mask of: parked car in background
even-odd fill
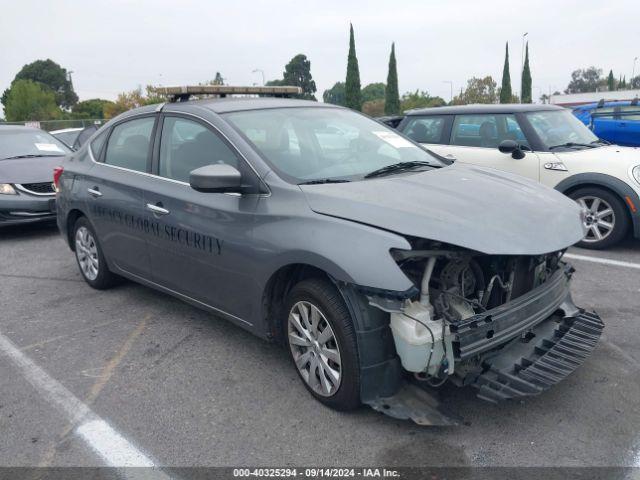
[[[54,136],[67,145],[70,149],[76,150],[84,144],[99,127],[98,125],[93,124],[86,127],[72,128],[50,131],[49,133]]]
[[[0,226],[55,220],[55,191],[53,182],[54,168],[62,163],[62,157],[71,152],[66,145],[45,131],[25,126],[0,126]]]
[[[618,145],[635,147],[640,146],[640,107],[638,104],[638,99],[631,101],[615,101],[607,102],[603,100],[597,103],[582,105],[573,109],[573,114],[594,132],[595,135],[602,139]]]
[[[109,288],[121,276],[159,290],[224,317],[255,334],[285,344],[302,382],[317,400],[336,409],[352,409],[365,402],[388,414],[425,421],[428,406],[406,392],[405,377],[436,387],[448,380],[459,386],[474,385],[480,398],[493,402],[539,394],[572,372],[596,345],[603,325],[598,317],[574,306],[569,289],[573,269],[562,260],[565,249],[583,237],[581,209],[561,194],[528,179],[489,169],[443,161],[383,124],[345,108],[316,102],[277,98],[219,98],[146,106],[125,113],[107,123],[86,145],[66,159],[58,183],[58,226],[76,257],[81,274],[92,288]],[[166,89],[179,92],[237,94],[241,87],[205,86]],[[274,87],[247,87],[247,93],[280,92]]]
[[[442,107],[409,111],[398,127],[405,135],[426,146],[432,151],[449,159],[494,168],[524,176],[554,188],[578,202],[585,209],[584,224],[587,234],[578,246],[597,249],[609,247],[619,242],[631,231],[636,238],[640,238],[640,150],[612,145],[600,139],[566,109],[551,105],[528,105],[506,104],[502,105],[474,105]]]

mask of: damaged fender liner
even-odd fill
[[[472,316],[456,324],[449,325],[454,336],[454,347],[456,360],[463,360],[499,346],[520,335],[546,319],[562,306],[566,299],[570,299],[569,283],[573,269],[569,265],[564,268],[560,268],[543,284],[529,292],[507,303],[486,312]]]

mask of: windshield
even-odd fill
[[[569,149],[582,148],[587,148],[598,141],[598,137],[581,122],[568,110],[555,110],[553,111],[539,111],[526,113],[527,118],[534,129],[547,149],[552,149],[561,147]]]
[[[62,132],[53,133],[52,135],[63,142],[66,146],[72,147],[79,135],[82,131],[82,129],[78,129],[78,130]]]
[[[269,164],[287,181],[298,183],[326,180],[360,180],[367,174],[390,165],[407,162],[425,162],[436,167],[445,165],[425,150],[406,139],[391,129],[355,112],[336,108],[313,108],[282,108],[225,113],[226,118],[246,137]]]
[[[61,156],[70,152],[69,148],[60,141],[48,133],[44,131],[32,129],[13,129],[5,131],[0,130],[0,159],[5,159],[19,157],[28,157]]]

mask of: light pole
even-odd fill
[[[443,81],[443,83],[448,83],[450,86],[450,102],[452,102],[453,94],[453,82],[451,81]]]
[[[631,81],[631,86],[633,89],[634,79],[633,81],[635,74],[635,68],[636,62],[638,58],[637,55],[634,59],[632,72]]]
[[[251,72],[254,73],[260,72],[262,76],[262,84],[264,87],[265,83],[265,78],[264,71],[260,69],[255,69]]]
[[[524,68],[524,54],[525,42],[525,38],[528,34],[528,32],[526,32],[522,35],[522,39],[521,60],[521,76],[520,97],[520,103],[522,103],[523,78]]]

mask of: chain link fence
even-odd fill
[[[72,120],[55,120],[35,121],[13,122],[0,122],[0,125],[23,125],[38,128],[47,131],[52,131],[73,128],[85,128],[92,125],[101,126],[108,121],[104,119],[76,119]]]

